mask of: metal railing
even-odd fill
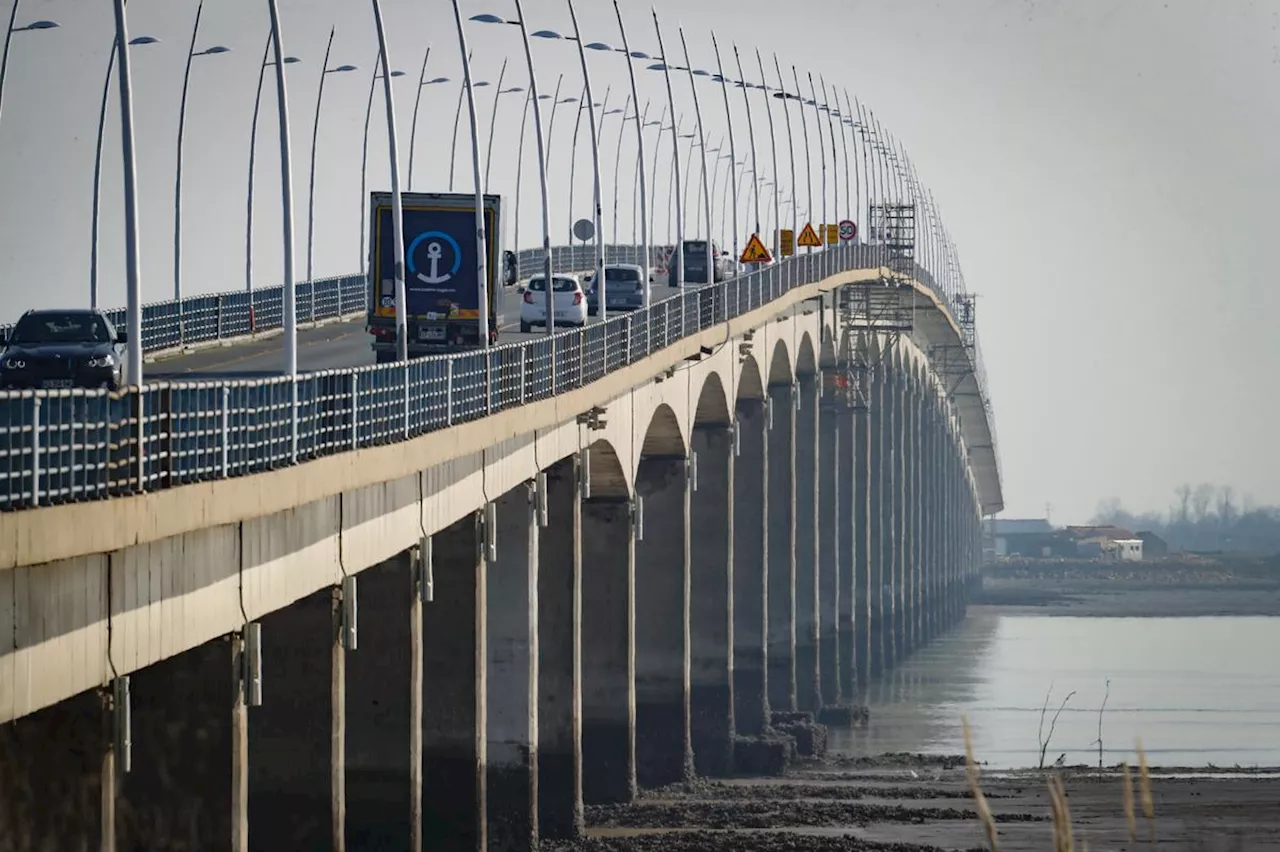
[[[117,393],[82,389],[0,392],[0,509],[21,509],[51,504],[101,499],[270,470],[345,451],[402,441],[579,388],[689,336],[760,307],[794,288],[843,271],[884,266],[883,248],[847,245],[810,255],[794,257],[718,284],[687,288],[646,308],[582,328],[490,348],[387,364],[255,380],[158,382]],[[558,262],[570,267],[581,261],[570,248]]]
[[[283,287],[275,286],[248,291],[240,290],[187,297],[179,301],[172,300],[145,304],[142,309],[142,346],[144,353],[153,354],[213,342],[228,342],[283,328]],[[367,287],[364,273],[299,282],[296,286],[296,314],[299,325],[357,316],[367,310]],[[554,272],[582,271],[594,267],[594,247],[580,246],[552,246]],[[523,279],[542,271],[542,250],[524,250],[517,254],[518,275]],[[638,263],[643,250],[634,246],[605,246],[606,262]],[[123,330],[126,323],[126,309],[116,308],[105,311],[112,324]],[[654,265],[667,256],[667,247],[655,247],[651,252]],[[0,324],[0,332],[9,333],[13,323]]]

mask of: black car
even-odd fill
[[[103,312],[90,309],[71,310],[32,310],[25,312],[3,340],[4,347],[0,354],[0,389],[94,388],[117,389],[121,382],[124,333],[117,332]]]

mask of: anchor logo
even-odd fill
[[[445,283],[458,273],[462,260],[462,253],[458,243],[451,235],[434,230],[423,233],[413,240],[407,252],[409,271],[422,282],[433,285]],[[429,268],[429,274],[419,273],[415,259],[418,247],[426,241],[426,256]],[[453,262],[448,272],[442,274],[440,268],[444,250],[444,244],[448,244],[453,254]]]

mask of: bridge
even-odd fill
[[[119,390],[0,391],[0,848],[535,849],[539,839],[581,836],[586,805],[633,801],[639,791],[706,777],[782,773],[795,758],[823,753],[828,730],[865,719],[861,702],[873,680],[959,621],[979,576],[981,519],[1004,506],[993,416],[968,294],[950,241],[901,150],[865,112],[785,92],[737,81],[826,114],[816,127],[825,209],[829,152],[835,203],[866,213],[869,241],[843,236],[715,283],[656,288],[647,307],[546,336],[504,328],[498,346],[375,365],[364,328],[368,290],[364,273],[296,284],[299,374],[281,376],[285,288],[242,290],[142,306],[146,382]],[[667,246],[604,245],[605,261],[659,264]],[[594,269],[594,246],[552,247],[557,271]],[[862,148],[837,169],[835,119]],[[542,249],[518,252],[521,277],[542,269]],[[703,137],[706,238],[713,229]],[[503,290],[505,315],[518,313],[517,291]],[[679,156],[672,157],[672,197],[679,195]]]

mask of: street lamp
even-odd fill
[[[100,216],[100,190],[102,157],[105,123],[112,73],[115,64],[116,46],[113,42],[105,76],[98,124],[95,154],[91,222],[90,295],[90,306],[94,308],[98,307],[98,244]],[[128,42],[132,46],[141,46],[159,43],[159,39],[148,36],[139,36]]]
[[[351,72],[357,70],[356,66],[348,64],[340,65],[334,68],[328,67],[335,30],[332,26],[319,76],[316,104],[314,115],[310,157],[308,213],[307,279],[310,284],[311,316],[312,322],[316,321],[315,311],[314,242],[315,183],[319,125],[326,79],[330,74]]]
[[[792,200],[791,211],[793,239],[799,237],[798,216],[798,207],[794,202],[794,198],[798,185],[795,155],[794,135],[790,115],[789,104],[785,97],[785,89],[780,66],[776,53],[772,55],[779,84],[779,89],[772,95],[768,86],[763,64],[757,50],[757,58],[760,65],[762,84],[761,88],[766,98],[775,97],[782,100],[789,154]]]
[[[115,46],[117,57],[121,116],[126,274],[126,312],[128,385],[138,389],[143,381],[142,329],[141,314],[141,291],[139,271],[139,254],[135,141],[133,122],[130,56],[128,48],[127,17],[124,0],[114,0]],[[135,472],[138,483],[142,484],[143,472],[142,452],[135,454]]]
[[[179,303],[178,316],[179,343],[182,343],[183,329],[181,310],[182,289],[181,268],[181,232],[183,153],[183,144],[185,132],[185,119],[191,67],[193,59],[198,56],[218,55],[230,52],[230,48],[222,45],[216,45],[197,52],[195,47],[198,37],[204,0],[198,4],[186,61],[179,112],[174,203],[174,300]]]
[[[256,136],[263,84],[266,68],[276,64],[268,59],[272,45],[271,33],[269,31],[264,48],[256,92],[251,127],[248,172],[248,184],[246,200],[246,291],[251,293],[253,289],[253,246],[254,190],[256,155]],[[287,56],[283,59],[285,64],[293,64],[300,61],[297,57]],[[254,315],[251,309],[250,316],[251,329],[253,331]]]
[[[470,20],[483,23],[495,23],[513,25],[520,28],[529,76],[530,98],[533,109],[537,141],[542,214],[544,283],[546,294],[546,332],[548,337],[554,336],[553,284],[553,266],[550,245],[550,223],[546,157],[534,63],[521,0],[513,0],[516,11],[516,19],[509,20],[487,13],[472,16]],[[552,370],[554,375],[554,346],[552,352]]]
[[[517,152],[517,168],[515,194],[515,221],[513,231],[513,250],[519,253],[519,239],[523,154],[523,148],[526,135],[527,122],[530,112],[530,105],[533,99],[532,92],[526,99],[523,112]],[[558,79],[554,95],[541,94],[537,96],[537,100],[553,100],[557,96],[563,80],[563,73]]]
[[[482,178],[480,158],[479,129],[470,61],[463,20],[458,0],[452,0],[459,45],[464,74],[463,87],[467,97],[473,166],[473,173],[477,260],[478,302],[478,339],[481,349],[488,349],[491,334],[496,336],[497,328],[490,324],[488,273],[487,267],[488,237],[486,230],[484,202],[485,182]],[[490,403],[491,377],[486,369],[486,411]],[[548,293],[553,289],[549,276],[547,282]],[[496,89],[501,90],[501,75]],[[504,58],[503,71],[505,75],[506,62]],[[553,319],[549,313],[548,324]]]
[[[398,360],[403,363],[408,361],[407,336],[407,303],[404,262],[405,258],[402,199],[400,184],[396,117],[391,79],[396,74],[391,70],[384,24],[379,0],[372,0],[372,5],[379,46],[379,62],[383,77],[392,200],[392,217],[393,247],[395,261],[393,266],[397,349]],[[408,391],[406,373],[406,396]]]
[[[457,139],[463,103],[470,89],[487,87],[491,84],[487,81],[471,81],[469,85],[464,78],[463,84],[460,88],[457,108],[455,114],[452,136],[448,190],[453,192],[457,147]],[[469,68],[471,55],[469,53],[466,58],[466,64]]]
[[[21,27],[15,27],[16,18],[21,0],[15,0],[12,8],[6,31],[3,49],[0,53],[0,107],[3,102],[4,84],[11,39],[15,32],[37,31],[58,28],[59,24],[50,20],[38,20]]]
[[[682,283],[684,254],[682,212],[678,205],[675,210],[675,231],[674,235],[675,247],[673,253],[675,264],[674,276],[669,270],[668,286],[680,287]],[[669,66],[664,60],[647,67],[651,70],[661,70],[663,73],[669,109],[674,121],[676,114],[673,88],[671,83]],[[675,198],[680,196],[680,180],[678,164],[679,152],[679,131],[673,129],[672,137],[673,153],[672,167],[673,191]],[[659,52],[662,56],[666,56],[659,20],[655,8],[652,12]],[[708,258],[710,253],[708,245]]]
[[[492,162],[492,152],[495,135],[496,123],[500,98],[504,94],[525,92],[525,88],[520,86],[514,86],[503,89],[499,83],[494,95],[485,162],[484,185],[486,192],[489,185],[489,179]],[[507,59],[504,59],[503,69],[505,73]],[[501,82],[502,74],[499,79]]]
[[[374,71],[372,75],[365,117],[362,153],[361,184],[361,198],[360,202],[361,212],[360,247],[361,258],[359,267],[364,271],[368,260],[365,240],[366,234],[366,222],[367,210],[369,203],[367,185],[368,141],[373,99],[377,80],[381,79],[380,52],[378,60],[375,60]],[[396,78],[404,76],[404,72],[399,70],[392,70],[389,77]]]

